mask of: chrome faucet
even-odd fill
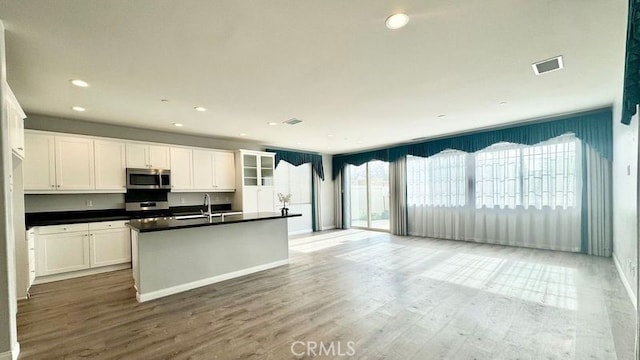
[[[205,214],[203,210],[201,210],[202,215],[211,217],[212,213],[211,212],[211,199],[209,194],[207,193],[205,193],[204,200],[204,206],[208,207],[207,208],[207,212]]]

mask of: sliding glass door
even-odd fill
[[[372,161],[360,166],[350,166],[350,172],[349,182],[350,190],[351,226],[381,230],[390,230],[389,215],[389,167],[388,163],[380,161]]]

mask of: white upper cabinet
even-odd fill
[[[95,152],[95,190],[112,190],[118,192],[126,192],[126,148],[123,142],[100,140],[95,140],[94,146]]]
[[[86,138],[55,136],[56,170],[56,187],[61,190],[95,190],[94,141]]]
[[[193,153],[192,149],[172,147],[170,150],[170,163],[172,164],[171,173],[171,186],[172,190],[188,190],[193,189],[193,158],[192,160]]]
[[[235,177],[234,154],[226,152],[214,152],[214,162],[215,190],[220,191],[235,191]]]
[[[50,191],[56,189],[55,160],[55,138],[53,135],[27,132],[25,135],[25,141],[26,155],[23,163],[24,179],[23,185],[25,191]]]
[[[5,104],[9,128],[9,140],[12,151],[15,155],[21,159],[24,159],[25,155],[24,123],[26,117],[15,96],[8,85],[9,84],[3,83],[3,92],[5,95],[3,103]]]
[[[150,168],[159,169],[171,169],[170,154],[170,148],[165,146],[158,146],[150,145],[149,148],[149,162]]]
[[[235,191],[235,175],[234,154],[229,152],[194,149],[193,152],[194,167],[193,171],[194,177],[194,190],[215,191]]]
[[[196,190],[207,190],[205,191],[213,190],[215,184],[214,173],[214,157],[212,151],[195,149],[193,151],[193,162],[195,165],[193,171],[194,184],[193,188]]]
[[[198,191],[215,192],[232,192],[236,190],[235,153],[227,151],[202,149],[185,146],[170,146],[133,142],[122,140],[30,130],[25,131],[24,189],[27,194],[56,192],[65,193],[126,193],[126,168],[137,168],[171,169],[172,187],[173,191],[194,192]],[[268,167],[269,160],[263,163]],[[274,172],[266,169],[265,173]]]
[[[126,143],[126,168],[149,168],[148,155],[148,145],[131,143]]]
[[[131,143],[126,143],[126,163],[128,168],[143,168],[166,169],[170,169],[170,148],[166,146],[149,145],[145,144]]]

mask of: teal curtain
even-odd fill
[[[267,148],[266,151],[275,153],[275,166],[277,167],[278,163],[283,160],[295,166],[307,163],[311,163],[314,172],[324,181],[324,172],[323,167],[322,156],[318,154],[307,153],[294,151],[277,149],[273,149]]]
[[[640,101],[640,0],[629,0],[629,5],[627,29],[625,60],[625,69],[622,108],[622,123],[626,124],[630,124],[632,116],[636,113],[636,108]]]
[[[322,231],[322,210],[321,187],[322,179],[318,176],[315,170],[312,174],[312,181],[311,185],[312,193],[312,231]]]
[[[392,162],[408,154],[417,156],[428,157],[447,149],[459,150],[471,153],[478,151],[499,142],[507,142],[532,145],[568,133],[573,133],[580,139],[588,144],[602,156],[609,160],[613,158],[612,141],[612,108],[580,114],[555,120],[491,130],[480,131],[468,134],[382,149],[359,153],[334,156],[332,160],[333,168],[332,177],[336,178],[338,172],[347,164],[358,166],[372,160],[378,160]]]

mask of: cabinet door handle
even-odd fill
[[[20,147],[19,146],[18,150],[24,150],[24,148]]]
[[[56,185],[51,185],[52,188],[56,187],[54,186]]]

